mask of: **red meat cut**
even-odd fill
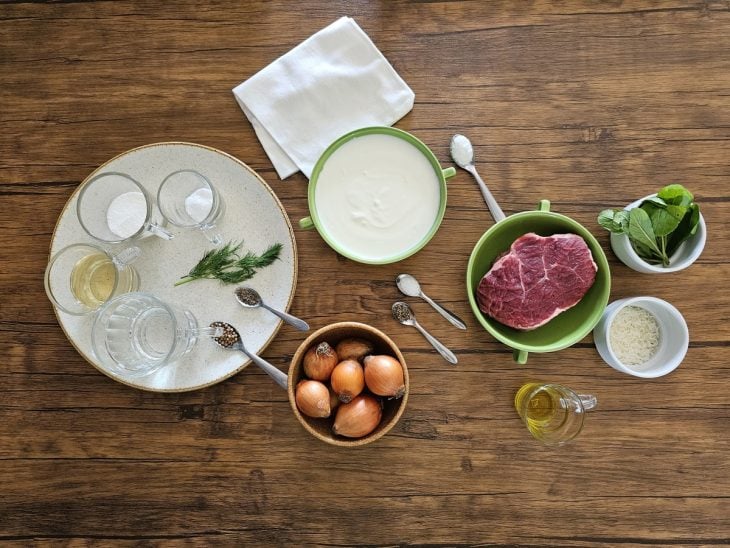
[[[477,300],[480,310],[501,323],[520,330],[532,330],[546,323],[555,316],[577,304],[594,283],[597,269],[590,250],[582,237],[574,234],[556,234],[545,238],[531,232],[515,240],[508,252],[499,257],[481,280],[477,289]]]

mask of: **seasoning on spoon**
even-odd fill
[[[250,308],[262,307],[274,314],[290,325],[302,331],[309,331],[309,325],[303,320],[286,312],[277,309],[270,306],[265,303],[258,292],[251,287],[241,286],[236,289],[234,293],[238,301],[242,306]]]
[[[412,318],[411,308],[406,304],[402,302],[395,302],[392,307],[392,313],[395,319],[401,323],[406,322]]]
[[[210,323],[210,327],[215,328],[222,328],[223,330],[222,335],[213,337],[213,338],[216,343],[225,348],[231,348],[235,343],[239,341],[239,335],[236,329],[231,326],[230,324],[218,321]]]
[[[411,326],[417,329],[448,363],[456,364],[458,360],[454,353],[421,326],[417,321],[413,312],[407,303],[399,301],[393,304],[391,308],[393,317],[401,324]]]
[[[472,163],[474,154],[472,145],[468,138],[460,134],[455,134],[452,139],[450,145],[451,156],[460,168]]]
[[[241,303],[248,306],[256,306],[260,304],[261,300],[259,294],[253,289],[249,287],[238,287],[235,291],[236,296]]]
[[[448,321],[457,328],[465,330],[466,326],[462,320],[455,314],[436,302],[423,292],[417,279],[413,276],[409,274],[404,273],[397,276],[396,281],[396,285],[403,294],[413,297],[420,297],[428,303]]]

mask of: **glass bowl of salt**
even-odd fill
[[[153,200],[139,182],[127,174],[116,172],[106,172],[97,175],[88,180],[80,191],[77,203],[77,215],[82,228],[92,237],[105,243],[118,243],[141,238],[151,234],[169,240],[174,236],[159,224],[153,217],[155,210]]]

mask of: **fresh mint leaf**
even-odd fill
[[[655,235],[651,220],[647,212],[640,208],[635,208],[630,211],[629,220],[629,229],[628,234],[630,239],[646,247],[661,257],[662,253],[657,244]]]
[[[699,223],[700,210],[698,204],[693,203],[674,231],[668,236],[667,240],[666,251],[667,255],[671,257],[677,250],[681,244],[696,233]]]
[[[691,192],[689,192],[686,188],[679,184],[671,184],[663,188],[658,192],[657,197],[663,199],[668,204],[688,207],[692,203],[694,198]]]
[[[667,206],[668,205],[666,201],[661,198],[657,196],[645,199],[640,206],[641,208],[645,203],[650,203],[658,207],[662,207],[663,208]]]
[[[664,207],[658,207],[652,203],[645,203],[640,208],[648,213],[656,237],[658,238],[672,233],[677,227],[687,211],[686,207],[672,205],[668,205]]]
[[[661,263],[662,259],[646,246],[639,243],[630,239],[630,243],[633,248],[638,255],[645,261],[651,264]]]
[[[597,219],[599,225],[613,233],[623,233],[623,227],[620,220],[617,222],[616,218],[623,211],[616,211],[609,209],[607,209],[600,212]]]

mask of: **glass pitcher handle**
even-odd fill
[[[584,411],[589,411],[593,409],[597,406],[597,398],[593,395],[585,395],[579,394],[578,397],[580,400],[583,407]]]
[[[165,240],[170,240],[174,238],[174,234],[162,227],[156,223],[149,223],[147,227],[146,227],[148,231],[156,236],[161,238]]]
[[[134,246],[130,246],[116,254],[117,255],[112,256],[112,261],[117,269],[120,271],[137,260],[141,256],[141,251],[139,247]]]

